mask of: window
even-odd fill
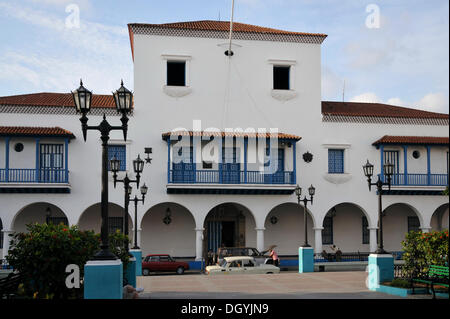
[[[148,261],[151,262],[158,262],[160,261],[160,257],[158,256],[150,256]]]
[[[408,216],[408,232],[413,231],[419,231],[420,229],[420,222],[417,216]]]
[[[245,264],[244,263],[244,267],[254,267],[255,266],[253,262],[251,260],[247,260]]]
[[[124,145],[108,145],[108,170],[110,170],[109,164],[109,160],[115,157],[119,160],[120,160],[120,166],[119,170],[121,171],[125,171],[126,169],[126,146]]]
[[[109,217],[108,220],[108,230],[109,234],[114,234],[118,229],[122,234],[123,232],[123,217]]]
[[[290,66],[274,66],[273,69],[273,89],[276,90],[290,90]]]
[[[2,229],[3,229],[1,218],[0,221],[0,249],[3,249],[3,233]]]
[[[167,86],[186,86],[186,62],[184,61],[167,61]]]
[[[343,174],[344,172],[344,150],[340,149],[329,149],[328,152],[328,173],[333,174]]]
[[[368,222],[366,217],[364,215],[362,218],[362,244],[369,244],[369,235]]]
[[[160,262],[169,262],[170,260],[168,256],[160,256]]]
[[[324,229],[322,231],[322,244],[333,244],[333,218],[331,217],[325,217],[323,224]]]
[[[40,167],[44,169],[48,169],[63,168],[63,150],[64,144],[40,144]]]

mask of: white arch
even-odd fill
[[[53,207],[57,208],[64,216],[64,217],[68,219],[68,217],[66,213],[58,206],[54,204],[44,201],[38,201],[40,202],[36,202],[30,203],[20,209],[14,216],[11,221],[10,228],[8,229],[14,230],[16,229],[15,224],[18,217],[21,213],[31,206],[38,204],[48,205],[50,208]]]
[[[300,211],[303,215],[304,210],[304,206],[302,205],[300,205],[296,202],[285,202],[278,204],[270,209],[264,218],[264,226],[267,220],[267,219],[271,212],[280,206],[285,205],[294,205],[299,206],[299,213]],[[316,219],[314,215],[307,205],[307,209],[306,210],[309,216],[310,216],[313,223],[313,228],[317,227]]]

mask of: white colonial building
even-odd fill
[[[368,159],[375,167],[375,180],[383,163],[389,162],[395,165],[392,189],[383,191],[383,220],[385,250],[401,251],[401,241],[408,230],[419,229],[426,231],[448,228],[448,197],[441,194],[448,184],[449,156],[449,115],[387,105],[363,103],[326,102],[321,100],[321,44],[327,35],[284,31],[237,23],[233,27],[232,56],[224,54],[228,49],[229,23],[215,20],[168,24],[129,24],[129,31],[134,67],[134,110],[129,122],[128,139],[124,141],[121,132],[112,132],[110,142],[110,157],[115,156],[121,160],[120,178],[127,172],[133,178],[132,160],[138,155],[145,159],[144,148],[153,148],[151,165],[146,164],[141,180],[150,188],[145,203],[138,206],[138,218],[134,221],[134,205],[130,206],[129,216],[130,234],[137,228],[139,245],[144,253],[168,253],[176,257],[200,259],[209,250],[215,251],[219,245],[257,247],[260,251],[275,243],[281,256],[296,256],[304,238],[303,207],[299,206],[294,191],[298,183],[306,193],[311,183],[316,189],[313,203],[307,205],[309,242],[318,254],[334,243],[344,252],[373,252],[377,245],[378,204],[376,190],[369,191],[362,167]],[[67,93],[40,93],[0,97],[0,217],[3,233],[3,257],[8,249],[7,236],[12,232],[25,230],[28,223],[49,221],[73,224],[100,232],[101,152],[99,132],[89,131],[85,143],[70,91],[75,88],[67,88]],[[110,124],[121,125],[111,96],[94,95],[88,124],[97,125],[105,113]],[[109,196],[110,229],[123,227],[124,203],[123,184],[114,189],[110,173]],[[87,81],[84,87],[96,91]]]

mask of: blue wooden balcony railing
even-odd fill
[[[53,183],[68,183],[68,169],[53,169],[55,168],[47,169],[10,169],[0,169],[0,182],[3,183]]]
[[[394,174],[391,178],[392,185],[397,186],[448,186],[448,174]],[[379,175],[383,181],[387,181],[387,177]]]
[[[295,184],[294,172],[290,171],[284,171],[271,174],[265,174],[259,171],[231,171],[209,170],[170,170],[168,183],[209,184]]]

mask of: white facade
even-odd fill
[[[296,255],[304,239],[303,212],[293,191],[295,184],[281,185],[186,185],[202,189],[214,188],[235,190],[275,188],[290,190],[291,194],[278,195],[264,194],[175,194],[168,193],[168,152],[167,142],[162,139],[162,134],[178,128],[194,130],[193,121],[201,121],[201,130],[218,129],[276,128],[281,132],[302,137],[295,145],[296,182],[305,190],[312,184],[317,188],[313,204],[308,203],[308,240],[318,254],[329,244],[321,244],[324,217],[336,206],[333,222],[333,242],[345,252],[371,251],[375,248],[378,217],[377,197],[374,188],[370,193],[361,167],[368,160],[374,164],[376,173],[380,172],[380,150],[371,144],[385,135],[448,137],[448,118],[446,124],[409,124],[328,122],[323,120],[321,109],[321,47],[319,43],[302,43],[235,39],[233,47],[234,54],[231,58],[224,55],[226,40],[212,37],[170,36],[135,33],[133,37],[134,71],[134,112],[128,124],[128,140],[123,142],[122,132],[112,132],[110,144],[126,144],[127,170],[133,176],[131,161],[147,147],[153,147],[152,165],[146,165],[141,179],[150,189],[144,205],[139,202],[137,228],[143,253],[169,253],[176,257],[202,257],[207,245],[206,217],[215,208],[223,227],[233,227],[234,243],[265,249],[272,244],[277,244],[280,255]],[[74,133],[76,137],[68,145],[68,158],[70,193],[57,194],[49,193],[0,193],[0,216],[5,234],[11,231],[23,231],[25,221],[44,221],[46,208],[51,204],[52,212],[63,213],[71,224],[77,224],[82,228],[99,230],[100,211],[91,207],[100,202],[101,144],[98,132],[88,131],[87,143],[83,141],[79,117],[72,114],[25,114],[1,112],[0,126],[59,126]],[[408,216],[418,216],[421,230],[448,228],[448,197],[432,195],[385,195],[382,202],[387,214],[383,220],[385,249],[398,252],[408,225]],[[24,151],[18,153],[13,150],[16,139],[11,137],[9,155],[10,168],[35,168],[35,140],[24,137]],[[408,173],[427,174],[427,149],[421,146],[409,146],[407,151]],[[186,87],[166,87],[167,61],[186,61]],[[431,147],[431,173],[448,174],[448,146]],[[290,91],[273,90],[273,65],[290,65]],[[344,149],[344,174],[328,174],[328,149]],[[110,175],[109,200],[112,204],[111,216],[120,216],[123,205],[123,184],[114,189]],[[285,171],[294,171],[294,147],[285,147]],[[362,216],[367,217],[370,243],[362,242]],[[403,171],[403,147],[385,145],[385,150],[399,150],[399,169]],[[0,136],[0,169],[5,165],[5,140]],[[411,187],[410,190],[444,190],[441,186]],[[89,125],[97,125],[102,118],[97,115],[89,115]],[[130,227],[135,231],[134,206],[130,205]],[[308,151],[313,154],[313,161],[307,164],[301,156]],[[169,207],[172,221],[168,226],[162,222]],[[107,116],[108,122],[120,125],[119,116]],[[418,149],[422,155],[414,161],[411,153]],[[88,89],[95,90],[89,83],[84,83]],[[200,158],[200,150],[196,149],[196,159]],[[249,147],[248,156],[256,149]],[[242,147],[239,158],[244,161]],[[217,170],[217,164],[213,164],[212,170]],[[274,215],[277,223],[270,222]],[[219,207],[228,207],[222,212]]]

